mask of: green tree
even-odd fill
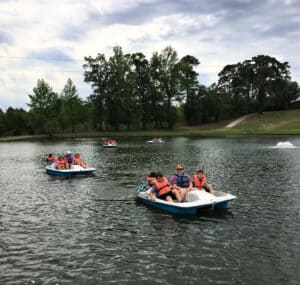
[[[6,126],[5,115],[1,108],[0,109],[0,136],[3,136],[5,133],[7,129]]]
[[[108,64],[109,69],[108,78],[108,83],[107,88],[108,92],[107,97],[107,108],[108,122],[116,131],[119,130],[121,122],[125,122],[128,129],[130,127],[131,119],[131,113],[134,111],[132,98],[129,92],[130,88],[128,77],[130,76],[130,56],[124,56],[123,52],[121,47],[117,46],[113,48],[114,55],[109,58]]]
[[[181,90],[181,65],[178,60],[177,53],[171,46],[165,48],[159,56],[160,69],[159,70],[160,91],[161,91],[164,97],[164,105],[167,116],[168,128],[172,128],[176,121],[176,113],[174,113],[173,103],[180,100],[182,95]]]
[[[61,125],[63,130],[70,127],[72,132],[75,132],[75,127],[79,124],[84,122],[87,118],[83,109],[83,103],[78,94],[76,87],[73,83],[71,79],[69,78],[66,83],[61,93],[60,98],[60,108],[59,121]]]
[[[27,112],[23,109],[15,109],[11,107],[9,107],[6,112],[5,116],[6,120],[6,128],[7,134],[12,135],[18,135],[27,134],[28,130],[28,116]]]
[[[253,65],[252,66],[254,75],[253,76],[253,84],[254,86],[257,105],[256,104],[258,113],[262,113],[265,109],[266,98],[272,94],[272,89],[276,86],[284,89],[286,87],[284,86],[290,79],[289,70],[289,66],[287,62],[282,63],[273,57],[263,55],[259,55],[252,58]]]
[[[198,98],[206,94],[201,94],[203,89],[200,90],[199,84],[197,79],[198,73],[194,71],[194,67],[198,66],[200,64],[197,58],[193,57],[194,56],[187,55],[180,60],[181,68],[181,84],[183,93],[186,98],[186,101],[184,105],[184,115],[186,122],[190,125],[195,125],[200,123],[199,116],[199,110]]]
[[[30,103],[26,104],[30,107],[29,115],[30,119],[30,125],[33,130],[38,133],[44,134],[48,133],[51,134],[59,129],[59,125],[57,116],[59,104],[58,96],[52,89],[49,84],[42,79],[38,79],[37,86],[33,88],[33,94],[29,94]]]
[[[106,112],[108,93],[108,88],[109,68],[107,60],[103,54],[98,54],[96,58],[89,57],[85,57],[86,62],[83,66],[85,71],[84,72],[84,81],[91,84],[92,89],[93,93],[89,96],[88,101],[92,107],[92,112],[93,124],[94,128],[101,130],[103,129],[103,124],[107,116],[107,110]]]
[[[140,53],[135,53],[131,55],[131,59],[133,67],[133,71],[132,74],[133,78],[133,82],[132,87],[133,87],[133,91],[137,100],[138,105],[137,106],[138,113],[140,114],[142,123],[142,129],[145,130],[146,128],[146,123],[152,121],[152,112],[155,110],[152,110],[150,102],[151,102],[150,74],[150,65],[144,54]]]
[[[280,106],[271,106],[271,103],[278,102],[282,105],[282,100],[274,100],[272,97],[288,98],[284,95],[287,91],[286,86],[290,80],[289,71],[289,66],[287,62],[282,63],[272,57],[263,55],[258,55],[250,60],[246,60],[242,63],[225,66],[219,74],[218,86],[224,90],[222,91],[230,94],[234,114],[238,115],[251,112],[254,110],[261,114],[266,109],[277,108]],[[278,90],[278,93],[273,91]]]

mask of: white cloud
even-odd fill
[[[217,75],[225,65],[243,61],[259,54],[266,54],[291,63],[293,80],[300,80],[300,62],[298,51],[300,47],[299,34],[299,17],[300,8],[297,1],[287,0],[283,2],[279,0],[238,2],[229,1],[223,2],[202,1],[140,0],[98,1],[60,0],[44,1],[32,0],[0,1],[0,70],[1,74],[0,85],[0,107],[4,110],[9,106],[26,108],[29,94],[36,85],[38,79],[42,78],[48,82],[56,92],[60,92],[69,77],[73,80],[83,98],[90,94],[90,87],[83,81],[83,56],[95,56],[99,53],[104,53],[108,58],[112,53],[112,47],[118,45],[122,47],[124,52],[143,52],[149,59],[153,52],[160,51],[170,44],[178,53],[179,58],[188,54],[197,57],[201,63],[197,69],[200,74],[200,82],[207,85],[217,81]]]

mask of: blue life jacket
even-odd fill
[[[67,160],[69,164],[72,164],[73,160],[72,154],[66,154]]]
[[[176,182],[177,186],[184,188],[188,187],[190,182],[190,178],[186,175],[184,174],[180,175],[176,173],[173,175],[177,176],[177,178]]]

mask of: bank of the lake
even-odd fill
[[[151,130],[143,131],[139,130],[135,131],[117,131],[87,132],[62,134],[40,135],[29,136],[31,135],[18,136],[2,137],[1,136],[0,141],[34,140],[35,139],[57,139],[72,138],[117,137],[148,137],[150,138],[155,136],[168,137],[177,137],[181,136],[192,137],[215,137],[250,136],[300,136],[300,109],[296,109],[294,110],[272,112],[266,112],[262,114],[252,114],[233,127],[227,127],[231,121],[225,121],[197,126],[179,126],[171,130]]]

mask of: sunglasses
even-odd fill
[[[177,170],[183,170],[183,168],[177,168]]]

